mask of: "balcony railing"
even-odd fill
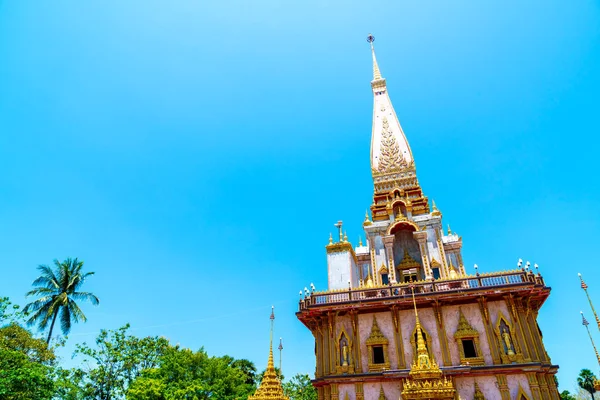
[[[442,279],[427,281],[420,281],[409,283],[392,284],[383,286],[352,288],[347,290],[341,290],[311,293],[300,300],[299,306],[301,311],[313,306],[358,301],[368,301],[407,297],[412,295],[412,287],[415,294],[428,293],[439,293],[462,292],[485,288],[515,286],[519,286],[524,284],[545,285],[542,276],[525,270],[515,270],[511,271],[482,274],[451,279]]]

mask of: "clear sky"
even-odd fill
[[[598,172],[599,120],[600,7],[597,1],[316,1],[86,0],[0,0],[0,293],[21,304],[39,265],[71,256],[81,258],[96,275],[86,285],[102,299],[100,307],[83,306],[90,322],[76,326],[63,353],[67,360],[75,342],[92,340],[100,328],[116,328],[130,321],[137,335],[164,335],[180,345],[253,360],[261,370],[266,365],[270,306],[276,305],[276,337],[284,336],[283,373],[314,372],[313,337],[295,318],[299,290],[313,282],[319,290],[326,287],[325,244],[336,220],[344,220],[350,239],[356,242],[372,195],[369,159],[372,107],[370,50],[365,38],[372,31],[382,74],[387,78],[389,92],[416,159],[418,176],[426,194],[435,200],[447,223],[462,236],[467,269],[477,262],[482,272],[515,268],[518,257],[538,263],[553,292],[538,316],[548,351],[560,370],[561,389],[572,389],[579,368],[599,369],[579,316],[581,308],[593,320],[576,274],[582,271],[600,308],[600,286],[598,246],[600,195]],[[600,332],[589,325],[599,344]]]

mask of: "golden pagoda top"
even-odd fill
[[[272,307],[272,312],[270,317],[271,321],[270,339],[269,356],[266,371],[258,388],[254,394],[248,397],[249,400],[290,400],[284,394],[282,386],[274,366],[273,355],[273,339],[274,311],[274,307]]]

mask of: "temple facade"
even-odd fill
[[[318,391],[319,400],[466,399],[538,400],[559,398],[554,376],[559,368],[552,363],[546,351],[537,321],[538,311],[551,292],[541,275],[520,262],[517,269],[492,273],[467,275],[461,255],[462,238],[450,230],[443,229],[441,212],[425,194],[418,180],[412,151],[393,107],[375,56],[373,37],[369,36],[373,65],[373,79],[371,83],[374,99],[371,145],[371,170],[374,184],[373,201],[363,223],[366,240],[355,246],[348,241],[341,222],[326,246],[328,273],[328,291],[307,291],[301,298],[297,317],[314,334],[316,363],[314,385]]]

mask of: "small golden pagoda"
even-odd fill
[[[284,394],[282,386],[274,366],[272,345],[273,341],[274,309],[272,306],[272,312],[270,317],[271,321],[270,339],[269,356],[266,371],[258,388],[254,394],[248,397],[249,400],[290,400]]]
[[[417,310],[416,303],[414,296],[414,287],[412,293],[416,322],[417,348],[417,354],[409,373],[409,378],[403,383],[402,399],[454,399],[455,389],[452,381],[443,376],[443,373],[434,359],[430,359],[428,351],[423,338],[423,334]]]

